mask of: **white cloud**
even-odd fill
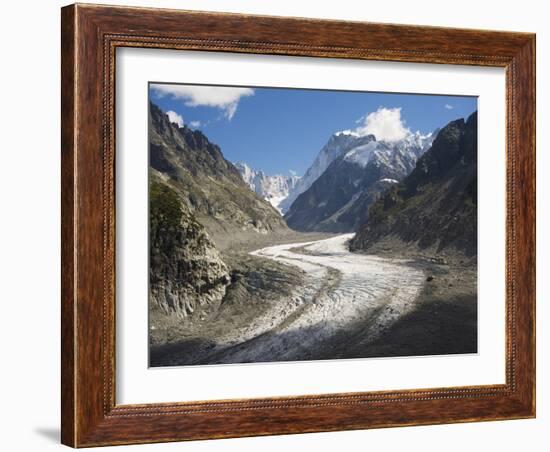
[[[451,110],[455,108],[453,106],[449,104],[445,104],[444,107],[446,109]]]
[[[252,96],[255,90],[248,88],[226,87],[210,86],[188,85],[177,85],[159,84],[157,85],[152,85],[152,89],[160,96],[169,96],[175,99],[179,99],[183,100],[186,106],[196,107],[197,106],[207,106],[222,109],[227,120],[231,120],[237,110],[239,102],[242,97]]]
[[[377,140],[391,142],[401,140],[412,132],[405,126],[405,122],[401,117],[401,108],[391,108],[379,107],[377,111],[369,113],[364,119],[363,125],[359,126],[354,132],[362,136],[370,134],[374,135]]]
[[[171,123],[173,123],[177,124],[180,128],[184,126],[184,122],[183,117],[174,111],[170,110],[166,112]]]
[[[297,171],[290,169],[289,172],[291,176],[295,176],[297,175]]]
[[[194,120],[196,121],[190,121],[189,125],[193,128],[197,128],[201,126],[201,121],[200,121]]]

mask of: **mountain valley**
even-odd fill
[[[427,135],[410,132],[398,140],[377,140],[375,135],[344,131],[333,134],[302,176],[270,175],[243,162],[231,163],[205,133],[174,122],[152,102],[149,111],[150,131],[149,210],[149,328],[150,366],[157,366],[393,356],[444,353],[469,353],[477,351],[476,277],[477,115],[454,121]]]

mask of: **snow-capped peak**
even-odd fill
[[[347,129],[348,130],[344,130],[336,132],[334,135],[338,137],[343,135],[346,136],[358,137],[360,136],[357,132]]]
[[[298,175],[267,175],[261,170],[253,170],[250,166],[243,162],[233,164],[239,171],[246,184],[257,194],[269,202],[282,214],[279,204],[287,197],[289,193],[300,179]]]
[[[344,130],[333,134],[321,150],[312,164],[290,193],[286,199],[281,202],[280,206],[282,211],[286,212],[297,197],[302,193],[309,189],[313,183],[317,180],[334,160],[353,148],[371,141],[375,140],[374,135],[360,135],[354,131]]]
[[[379,146],[383,146],[383,144],[373,140],[367,143],[353,148],[344,155],[344,160],[358,164],[365,167],[372,157],[374,152]]]

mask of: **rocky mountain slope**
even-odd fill
[[[450,123],[440,131],[431,148],[418,161],[414,169],[403,181],[390,189],[370,208],[368,221],[360,227],[350,246],[353,251],[366,250],[384,241],[392,241],[394,247],[396,243],[416,244],[421,248],[433,247],[437,252],[447,248],[457,249],[471,256],[475,255],[477,248],[477,111],[466,120],[460,119]]]
[[[267,202],[250,190],[233,164],[225,159],[218,146],[210,142],[202,132],[172,123],[164,113],[155,105],[151,103],[149,111],[150,118],[150,168],[160,179],[168,182],[200,223],[204,226],[213,238],[235,231],[250,231],[264,233],[287,227],[277,211]]]
[[[183,317],[193,313],[198,306],[209,304],[220,303],[225,293],[230,280],[228,268],[205,230],[171,187],[154,176],[149,185],[150,207],[150,286],[150,302],[155,303],[167,314],[174,314]]]
[[[351,232],[366,220],[369,205],[378,197],[379,193],[401,180],[412,171],[417,159],[431,144],[436,133],[425,136],[418,133],[412,134],[397,142],[377,141],[373,135],[360,136],[351,134],[341,135],[336,138],[345,137],[344,145],[338,148],[337,154],[324,172],[313,182],[311,186],[297,197],[286,214],[285,219],[291,228],[304,231]]]
[[[250,167],[244,162],[240,162],[235,164],[243,179],[252,190],[261,197],[272,204],[278,210],[282,213],[280,209],[280,203],[288,197],[289,193],[293,191],[301,178],[298,176],[272,175],[267,175],[261,170],[255,170]]]

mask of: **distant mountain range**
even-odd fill
[[[368,207],[384,189],[400,181],[413,170],[417,160],[431,144],[437,131],[426,136],[416,133],[407,135],[404,139],[395,142],[377,141],[374,135],[361,136],[348,133],[341,133],[333,135],[314,164],[315,174],[326,164],[325,170],[309,187],[296,197],[285,215],[286,222],[293,229],[305,231],[352,232],[367,219]]]
[[[253,191],[261,197],[269,202],[282,214],[283,212],[280,205],[295,189],[301,178],[299,176],[271,175],[266,175],[262,170],[255,170],[242,161],[234,164],[240,173],[243,179]]]
[[[337,132],[330,137],[306,172],[303,177],[278,175],[267,175],[263,171],[252,169],[245,161],[235,164],[243,179],[255,193],[267,200],[284,216],[290,226],[298,230],[313,230],[339,232],[352,230],[359,224],[361,219],[353,220],[349,217],[372,201],[374,195],[401,179],[412,170],[417,159],[430,145],[438,131],[425,136],[418,133],[410,134],[400,141],[391,143],[379,141],[372,135],[362,135],[349,131]],[[360,203],[347,213],[351,205],[346,207],[353,197],[354,202],[361,198]],[[339,161],[328,174],[324,174],[335,161]],[[304,198],[295,203],[303,193]],[[342,187],[342,178],[347,180]],[[332,199],[326,199],[329,192]],[[320,179],[315,188],[311,187]]]

